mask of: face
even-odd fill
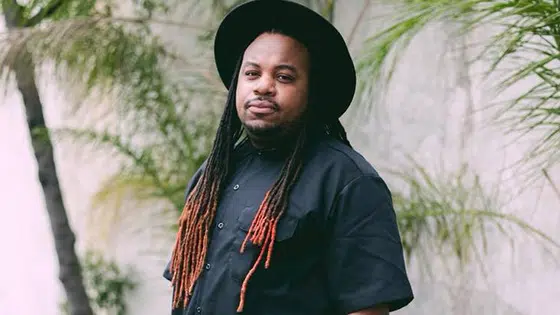
[[[283,131],[294,125],[302,115],[307,105],[308,95],[308,84],[309,56],[307,50],[302,44],[288,36],[279,34],[263,33],[253,41],[244,54],[238,80],[236,92],[236,107],[238,115],[245,128],[250,135],[261,135]]]

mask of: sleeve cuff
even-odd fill
[[[403,286],[399,282],[399,285],[393,284],[389,287],[385,288],[382,293],[378,291],[372,292],[363,292],[358,295],[354,294],[354,296],[340,301],[340,306],[344,314],[348,314],[382,305],[387,305],[390,312],[398,310],[408,305],[414,298],[413,292],[408,284],[408,289],[403,290]]]

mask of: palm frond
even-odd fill
[[[72,141],[80,145],[82,151],[88,151],[90,155],[100,154],[111,155],[118,161],[123,161],[119,177],[130,177],[131,183],[137,183],[142,176],[144,178],[143,183],[151,183],[152,187],[150,197],[165,199],[180,208],[181,206],[177,196],[182,194],[188,180],[192,174],[202,163],[206,156],[209,145],[202,141],[206,138],[210,138],[207,133],[205,136],[194,133],[188,135],[192,142],[199,141],[198,145],[186,150],[176,146],[169,134],[158,133],[155,129],[150,139],[143,141],[146,137],[141,133],[133,137],[126,133],[116,135],[106,131],[99,132],[91,129],[78,129],[64,128],[51,131],[58,141]],[[126,179],[119,179],[118,183],[124,183]],[[213,122],[209,121],[209,125],[213,127]],[[113,182],[118,180],[113,178]]]
[[[173,217],[181,211],[184,200],[184,191],[191,176],[202,163],[206,157],[210,139],[208,133],[201,135],[202,128],[196,132],[186,134],[192,143],[198,142],[200,146],[194,146],[190,149],[186,150],[174,145],[174,134],[159,132],[155,128],[147,139],[148,134],[142,133],[132,136],[126,132],[116,134],[106,131],[97,131],[90,129],[74,129],[66,128],[51,131],[58,141],[74,142],[82,153],[90,157],[95,156],[112,156],[112,162],[120,164],[120,169],[102,183],[92,199],[92,208],[89,214],[89,220],[95,227],[94,231],[88,231],[101,239],[107,235],[118,223],[137,214],[134,210],[148,207],[153,210],[149,215],[169,215]],[[213,128],[213,121],[206,121],[208,128]],[[180,141],[182,135],[176,135],[177,131],[170,129]],[[196,120],[193,116],[192,121]]]
[[[482,46],[479,52],[472,62],[482,61],[487,64],[485,75],[497,96],[503,95],[505,91],[518,92],[518,97],[491,105],[498,110],[495,118],[507,124],[509,130],[521,128],[527,131],[531,131],[537,128],[547,130],[540,137],[547,145],[536,144],[532,153],[539,152],[557,163],[556,151],[549,144],[557,144],[560,139],[560,116],[557,111],[560,95],[560,68],[560,8],[555,0],[501,0],[497,1],[481,0],[404,0],[394,7],[395,18],[389,26],[369,37],[365,44],[357,65],[359,80],[359,95],[357,101],[364,112],[371,113],[376,100],[381,96],[392,78],[392,74],[401,56],[415,36],[429,26],[442,22],[451,22],[458,26],[459,32],[452,34],[459,36],[480,29],[488,30],[494,27],[494,32]],[[520,83],[535,82],[528,88],[519,88]],[[494,85],[495,78],[500,78]]]
[[[96,15],[98,16],[79,17],[44,23],[35,27],[11,30],[0,34],[0,54],[3,58],[0,63],[1,70],[6,71],[24,49],[29,49],[34,55],[35,61],[40,62],[53,60],[60,64],[64,63],[64,57],[74,57],[79,56],[84,59],[82,63],[91,62],[90,58],[97,56],[105,50],[115,53],[116,48],[114,44],[124,40],[120,49],[125,50],[129,53],[133,52],[130,46],[140,44],[138,37],[148,34],[144,26],[157,23],[184,28],[191,31],[198,32],[205,31],[206,27],[180,22],[130,17],[108,17]],[[129,35],[134,38],[127,39]],[[74,64],[79,60],[73,60]],[[152,39],[152,44],[156,40]]]
[[[137,209],[150,209],[150,212],[145,212],[145,216],[154,216],[175,215],[175,207],[160,196],[156,186],[150,178],[141,174],[128,173],[127,170],[123,170],[110,177],[101,184],[101,188],[94,195],[91,200],[91,209],[87,213],[88,228],[87,235],[98,242],[103,242],[110,238],[112,233],[119,224],[128,219],[139,215]]]
[[[208,75],[210,64],[192,60],[187,64],[172,52],[166,49],[162,42],[146,26],[154,22],[154,18],[130,18],[97,16],[66,19],[42,24],[36,28],[21,30],[20,44],[11,46],[12,51],[20,47],[31,50],[39,62],[52,61],[59,79],[67,84],[74,93],[75,106],[70,112],[72,118],[78,121],[79,126],[52,130],[53,135],[60,141],[73,141],[82,152],[89,151],[91,156],[113,156],[116,163],[120,163],[121,170],[108,179],[94,197],[92,215],[109,220],[98,227],[109,226],[131,213],[124,209],[137,208],[129,202],[134,199],[139,203],[161,203],[174,213],[181,209],[184,191],[188,180],[206,157],[216,123],[215,106],[192,106],[193,102],[199,104],[210,103],[219,104],[225,92],[209,91],[208,87],[213,85],[213,74]],[[179,75],[169,69],[176,70],[179,62],[183,67],[197,64],[197,71],[188,69]],[[96,99],[91,98],[93,92],[101,96]],[[200,33],[201,29],[193,29],[193,34]],[[198,84],[184,84],[189,80]],[[176,27],[175,23],[166,24]]]
[[[509,238],[514,237],[512,231],[516,229],[536,238],[549,246],[560,249],[560,244],[546,234],[515,215],[503,211],[500,205],[500,199],[498,195],[488,193],[488,188],[482,186],[477,175],[466,166],[454,173],[432,174],[412,159],[411,170],[403,171],[387,171],[395,180],[395,186],[401,187],[393,192],[396,213],[406,255],[409,260],[413,257],[430,261],[434,257],[426,256],[434,253],[439,257],[454,257],[461,267],[474,258],[486,254],[488,239],[488,233],[499,233]]]
[[[387,85],[391,80],[399,59],[415,36],[428,26],[443,20],[448,15],[456,16],[458,12],[468,12],[470,1],[461,0],[455,1],[445,0],[415,1],[403,0],[397,4],[391,3],[394,7],[389,18],[392,22],[386,27],[368,37],[363,44],[362,52],[357,59],[356,65],[358,77],[358,91],[356,100],[363,113],[370,113],[377,96],[381,95]]]

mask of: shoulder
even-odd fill
[[[310,145],[298,186],[294,191],[300,203],[310,208],[331,209],[335,202],[343,195],[356,196],[353,192],[365,193],[368,197],[378,193],[386,194],[386,186],[373,165],[366,160],[363,155],[351,147],[335,139],[324,138]],[[313,196],[317,204],[311,202],[309,196]],[[364,198],[358,195],[357,199]]]
[[[203,173],[206,167],[208,160],[207,158],[194,173],[191,177],[186,186],[184,194],[184,200],[185,202],[187,198],[189,193],[193,190]]]
[[[206,159],[195,172],[192,176],[187,186],[187,190],[192,190],[204,172],[205,171],[208,160],[209,159]]]
[[[310,153],[309,160],[309,164],[312,168],[321,169],[326,172],[342,176],[347,183],[361,177],[379,177],[378,172],[371,163],[367,161],[363,155],[353,148],[335,139],[325,138],[316,143]]]

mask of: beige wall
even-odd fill
[[[480,110],[485,103],[484,84],[464,67],[461,53],[443,54],[450,46],[447,32],[435,28],[421,34],[413,43],[413,49],[405,54],[386,99],[378,105],[375,119],[366,124],[346,121],[351,139],[359,150],[376,166],[395,165],[402,160],[402,153],[408,153],[435,171],[442,167],[452,171],[463,161],[469,161],[488,185],[501,180],[504,187],[500,197],[509,202],[503,210],[513,212],[560,240],[560,201],[547,183],[539,183],[525,193],[516,195],[514,189],[524,184],[515,171],[505,172],[511,178],[504,180],[500,169],[523,153],[527,147],[522,143],[507,144],[510,139],[499,128],[490,128],[482,122],[488,117],[476,114],[471,122],[474,128],[465,147],[458,145],[466,123],[461,119],[470,106]],[[39,187],[35,177],[35,164],[29,147],[19,95],[12,93],[2,100],[0,108],[0,141],[5,149],[0,156],[0,198],[3,202],[0,213],[0,229],[3,255],[0,290],[0,313],[12,315],[42,314],[57,315],[56,304],[59,289],[52,242]],[[463,276],[447,276],[443,271],[433,279],[423,279],[413,266],[411,276],[417,297],[410,307],[398,314],[521,314],[532,315],[555,314],[560,288],[560,271],[541,251],[534,241],[521,239],[513,252],[506,238],[497,233],[491,239],[490,252],[485,260],[486,277],[474,263]],[[168,219],[162,217],[158,223],[146,211],[134,219],[125,219],[113,231],[103,248],[123,264],[132,264],[140,273],[141,285],[130,300],[131,315],[165,314],[169,307],[169,288],[161,273],[171,246],[172,234],[160,228]],[[105,161],[78,161],[69,148],[57,148],[57,158],[66,199],[75,229],[84,232],[88,223],[85,215],[89,208],[88,197],[96,190],[98,183],[113,170]],[[45,75],[41,81],[42,96],[47,109],[47,119],[52,126],[62,123],[60,109],[64,102],[56,85]],[[335,21],[345,36],[349,35],[364,4],[364,0],[346,0],[336,8]],[[366,13],[363,25],[359,27],[352,42],[352,52],[357,54],[361,37],[377,28],[375,16],[387,9],[372,4]],[[186,55],[191,37],[179,28],[164,32]],[[551,171],[554,180],[560,184],[560,170]],[[473,34],[473,40],[485,34]],[[452,38],[451,44],[458,44],[458,39]],[[507,311],[506,303],[514,308]]]
[[[462,48],[465,42],[481,42],[492,29],[488,28],[465,38],[452,37],[452,25],[437,25],[417,36],[399,64],[386,98],[375,106],[378,110],[377,118],[365,126],[353,122],[347,126],[361,126],[351,130],[351,137],[361,151],[375,165],[382,167],[389,165],[394,166],[401,162],[403,153],[409,154],[432,171],[456,170],[464,160],[481,176],[481,181],[491,190],[493,185],[500,184],[499,198],[504,212],[517,215],[560,241],[560,197],[554,193],[551,185],[543,180],[530,185],[525,181],[519,168],[505,168],[529,150],[529,138],[518,141],[501,126],[491,123],[491,111],[485,111],[490,96],[487,90],[488,82],[483,82],[478,74],[488,65],[478,64],[470,69],[465,66],[466,59],[473,57],[474,51]],[[538,244],[518,231],[510,233],[516,243],[515,251],[511,249],[508,238],[492,230],[488,255],[483,259],[486,276],[474,262],[463,276],[446,276],[444,270],[433,280],[422,281],[414,268],[411,273],[417,298],[410,307],[398,314],[528,314],[556,314],[558,303],[556,298],[560,293],[560,271]],[[347,35],[364,4],[363,0],[351,0],[337,11],[336,22]],[[365,18],[369,23],[364,23],[353,43],[359,43],[358,38],[369,32],[379,30],[383,21],[377,17],[387,10],[373,1]],[[529,81],[506,93],[503,98],[510,98],[531,85]],[[560,167],[548,170],[556,184],[560,185]],[[528,188],[524,193],[516,193],[522,187]],[[467,113],[473,113],[472,117],[465,119]],[[466,134],[465,146],[460,144]]]

